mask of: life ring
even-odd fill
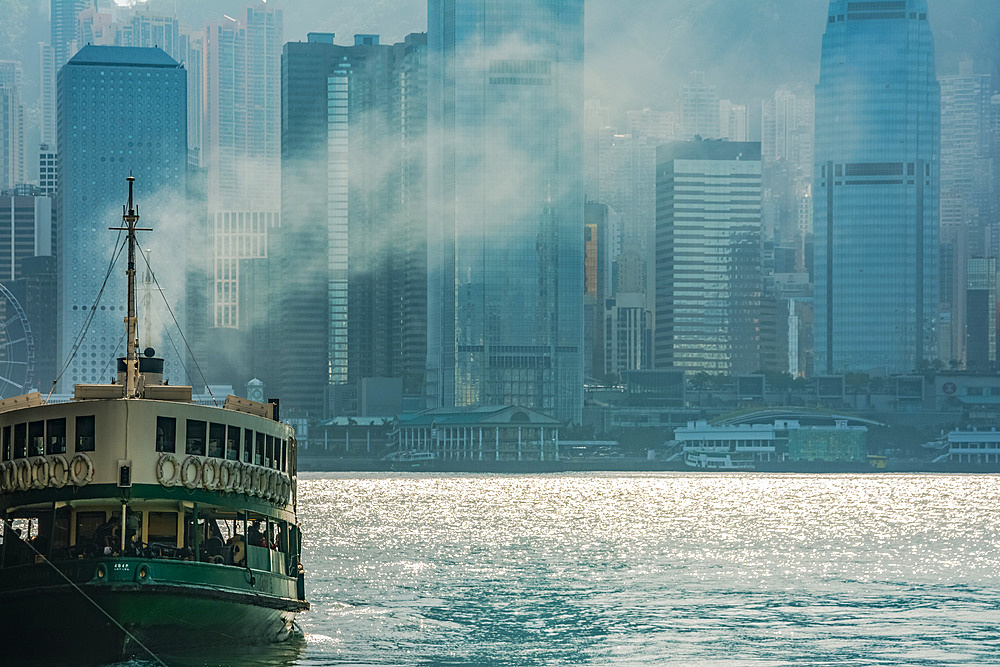
[[[35,489],[43,489],[49,484],[49,463],[44,457],[39,456],[34,458],[30,459],[31,473],[31,486]]]
[[[202,465],[202,483],[205,489],[212,491],[218,490],[220,479],[219,461],[214,458],[206,458]]]
[[[262,470],[261,481],[260,495],[263,499],[267,500],[269,499],[270,477],[271,471],[265,468]]]
[[[270,487],[272,471],[265,468],[262,473],[261,490],[261,497],[266,500],[271,500]]]
[[[248,471],[249,480],[246,493],[250,496],[258,496],[258,485],[260,477],[260,469],[251,464]]]
[[[280,484],[281,474],[276,471],[272,471],[269,489],[270,500],[275,501],[279,500]]]
[[[237,493],[245,493],[244,488],[246,472],[246,465],[238,461],[234,463],[233,487],[233,491]]]
[[[162,453],[156,464],[156,476],[158,481],[162,486],[167,487],[175,486],[178,482],[178,476],[180,472],[180,465],[174,455],[170,453]],[[166,465],[170,463],[170,475],[168,476],[166,472]]]
[[[68,461],[64,455],[59,454],[52,457],[49,467],[49,484],[56,488],[63,488],[70,480],[70,466]]]
[[[202,474],[202,460],[195,456],[188,456],[185,460],[181,467],[181,480],[186,488],[191,489],[195,489],[200,485]],[[192,467],[195,471],[193,477],[189,473]]]
[[[266,474],[265,483],[265,496],[268,500],[273,502],[276,498],[275,487],[276,472],[272,470],[268,470]]]
[[[77,487],[86,485],[92,481],[95,473],[93,462],[87,454],[81,452],[76,454],[71,461],[70,468],[70,481]]]
[[[237,461],[230,461],[230,484],[228,490],[235,493],[241,491],[242,479],[242,469],[241,464]]]
[[[259,497],[263,498],[265,485],[265,470],[258,466],[253,470],[253,494]]]
[[[249,496],[253,494],[253,465],[245,463],[242,470],[242,492]]]
[[[8,461],[6,462],[0,463],[0,490],[7,492],[13,490],[11,484],[13,463]]]
[[[252,495],[253,491],[253,468],[251,464],[244,463],[242,466],[241,475],[242,484],[241,485],[241,491],[246,495]]]
[[[15,463],[15,480],[16,488],[21,491],[28,491],[31,487],[31,465],[28,459],[18,459]]]
[[[282,483],[281,502],[285,504],[289,502],[290,497],[290,493],[291,487],[290,478],[286,476],[283,478]]]
[[[228,492],[231,490],[232,478],[232,462],[229,460],[222,460],[219,465],[219,480],[218,489],[224,491]]]

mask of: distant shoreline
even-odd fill
[[[610,458],[602,460],[516,461],[503,462],[491,461],[427,461],[410,463],[382,461],[366,459],[339,459],[299,456],[298,467],[299,472],[418,472],[543,474],[577,472],[675,472],[708,473],[731,472],[804,473],[851,474],[866,473],[933,473],[1000,474],[1000,464],[939,464],[917,461],[889,461],[885,469],[876,469],[866,462],[773,462],[758,464],[754,470],[710,470],[690,468],[679,462],[652,461],[639,458]]]

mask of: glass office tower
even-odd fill
[[[428,63],[429,187],[428,392],[435,404],[463,406],[513,404],[536,408],[573,423],[581,420],[583,384],[584,202],[582,164],[582,126],[583,0],[516,0],[488,5],[477,0],[429,0]]]
[[[114,373],[113,358],[124,353],[125,269],[121,258],[94,312],[93,308],[120,240],[107,228],[121,226],[122,205],[127,198],[126,177],[133,173],[142,226],[154,229],[139,236],[143,248],[154,251],[153,268],[176,312],[183,290],[187,251],[185,235],[189,224],[183,209],[187,170],[186,69],[158,48],[148,48],[87,45],[59,71],[57,92],[58,162],[58,295],[59,301],[58,364],[69,363],[60,383],[60,391],[69,391],[74,383],[106,382]],[[139,344],[153,346],[165,358],[169,381],[181,384],[186,378],[180,356],[155,327],[148,342],[141,327]],[[168,322],[156,296],[153,308]],[[141,257],[136,261],[140,272],[146,268]]]
[[[818,373],[869,371],[896,373],[913,371],[921,361],[936,356],[936,314],[938,306],[938,224],[940,136],[940,91],[935,72],[934,44],[928,20],[926,0],[863,2],[832,0],[822,50],[820,81],[816,88],[814,228],[815,236],[815,368]]]

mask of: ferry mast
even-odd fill
[[[128,294],[127,315],[124,320],[126,327],[126,381],[125,398],[137,398],[139,394],[139,357],[138,352],[139,342],[137,337],[136,272],[135,260],[136,238],[136,231],[153,231],[149,228],[138,228],[136,225],[139,219],[138,207],[133,204],[133,184],[135,179],[131,174],[127,177],[128,187],[128,202],[123,207],[123,227],[108,229],[127,232],[127,256],[128,262],[126,271],[128,287]]]

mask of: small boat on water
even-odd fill
[[[684,462],[688,467],[697,469],[730,471],[739,470],[746,471],[755,469],[755,463],[751,455],[739,452],[693,451],[684,452]]]
[[[158,660],[158,652],[202,646],[279,642],[293,634],[295,614],[308,608],[300,559],[302,536],[297,520],[296,441],[291,427],[277,421],[276,406],[228,396],[221,408],[194,404],[191,386],[168,385],[163,379],[163,362],[150,348],[140,355],[137,331],[135,275],[136,210],[131,177],[121,230],[128,233],[128,307],[125,356],[118,359],[117,380],[111,384],[78,384],[70,402],[47,404],[38,392],[0,401],[0,508],[3,524],[0,552],[0,619],[7,655],[55,656],[72,664],[137,658]]]

